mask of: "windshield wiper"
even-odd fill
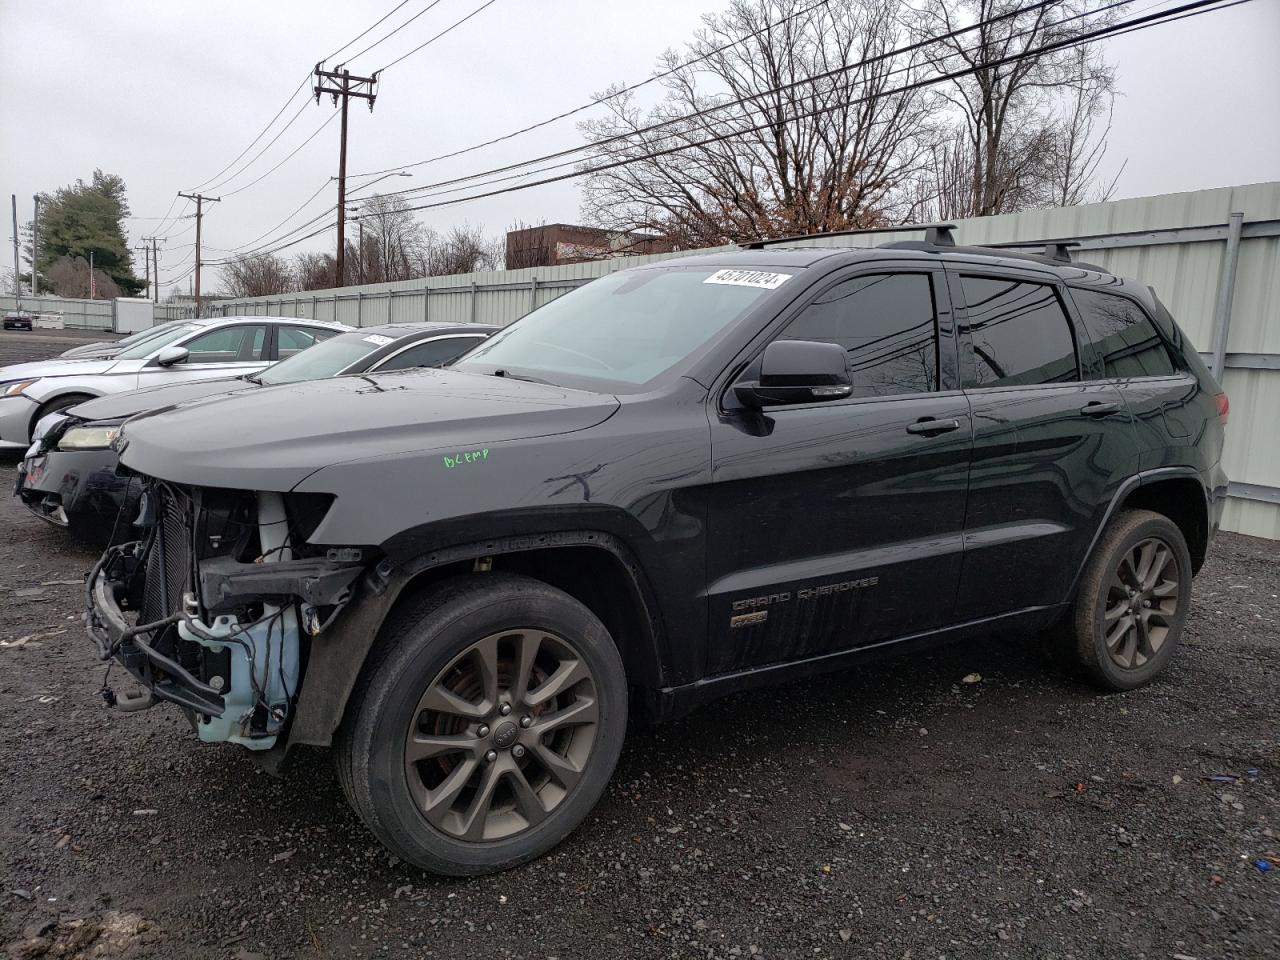
[[[240,377],[240,379],[260,385],[264,385],[260,377],[254,374],[245,374]]]
[[[546,385],[556,385],[551,381],[525,374],[518,374],[504,368],[496,368],[491,375],[497,377],[504,378],[508,378]]]

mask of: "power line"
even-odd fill
[[[306,85],[310,76],[309,70],[301,82],[289,95],[280,109],[245,148],[229,163],[216,174],[192,188],[194,190],[202,189],[211,184],[233,166],[253,148],[271,128],[285,111],[296,96]]]
[[[497,1],[498,0],[488,0],[485,3],[413,49],[375,71],[374,76],[375,78],[383,72],[401,62],[452,31],[477,15]]]
[[[344,65],[360,57],[403,29],[436,6],[441,0],[433,0],[426,7],[397,27],[382,37],[352,56],[346,58]],[[400,3],[391,13],[392,14],[406,3]],[[383,20],[392,15],[388,14]]]
[[[558,159],[596,151],[616,143],[628,142],[639,136],[696,119],[756,100],[762,97],[851,72],[874,63],[917,51],[922,48],[975,31],[1006,19],[1060,4],[1063,0],[1041,0],[1035,3],[1003,13],[947,33],[925,39],[811,76],[736,99],[715,104],[708,107],[639,128],[592,143],[586,143],[532,159],[509,164],[466,176],[449,179],[387,194],[387,196],[411,196],[440,187],[456,185]],[[1062,20],[1058,24],[1066,23],[1088,16],[1093,16],[1135,2],[1135,0],[1116,0],[1107,6]]]
[[[1219,0],[1196,0],[1191,3],[1119,23],[1094,29],[1083,34],[1050,43],[1009,56],[875,93],[840,105],[845,106],[877,99],[891,94],[907,92],[993,68],[1026,57],[1073,47],[1109,36],[1124,34],[1148,27],[1246,3],[1253,0],[1237,0],[1224,4]],[[647,154],[580,169],[568,173],[452,200],[406,207],[403,212],[408,212],[447,206],[544,185],[608,170],[643,160],[652,159],[773,127],[773,122],[721,134],[701,141],[688,142]],[[823,107],[790,117],[788,121],[805,119],[831,111],[834,107]]]
[[[816,82],[826,77],[842,73],[846,73],[873,62],[913,50],[925,45],[936,43],[962,33],[966,33],[1007,18],[1060,3],[1062,0],[1040,0],[1040,2],[995,16],[967,27],[942,35],[914,43],[905,47],[837,68],[819,76],[812,77],[776,88],[758,92],[751,98],[721,104],[699,111],[633,131],[628,134],[593,144],[586,144],[567,150],[522,162],[460,178],[425,185],[408,190],[384,194],[384,196],[394,196],[410,194],[421,195],[423,191],[432,190],[438,187],[468,182],[499,173],[532,165],[547,160],[580,153],[589,150],[597,150],[601,147],[618,140],[624,140],[646,132],[680,122],[685,122],[707,113],[714,112],[760,96],[808,83]],[[310,221],[269,242],[262,247],[245,255],[260,255],[289,247],[322,233],[331,228],[334,224],[330,224],[304,236],[290,237],[327,216],[335,208],[331,208]],[[465,202],[471,200],[535,186],[570,178],[570,176],[562,176],[534,182],[518,187],[501,190],[441,203],[422,205],[407,209],[416,210]],[[478,186],[485,186],[503,181],[525,177],[576,164],[577,160],[567,162],[492,180]],[[1118,0],[1110,6],[1092,13],[1103,12],[1112,8],[1134,2],[1134,0]],[[725,139],[752,131],[749,129],[732,132],[704,143],[714,142],[715,139]],[[454,189],[441,191],[431,195],[458,192],[463,187],[455,187]],[[700,145],[699,143],[689,143],[677,148],[682,149]],[[1085,15],[1078,15],[1059,22],[1066,23]],[[583,175],[595,170],[588,170],[571,176]],[[886,95],[895,91],[883,91],[881,95]],[[640,160],[648,158],[643,156],[631,160]],[[812,114],[790,119],[799,119]],[[893,72],[902,72],[901,68]],[[669,149],[668,153],[677,151]],[[619,163],[611,166],[623,165]]]
[[[646,79],[621,88],[605,98],[597,99],[538,122],[484,142],[443,154],[398,166],[370,172],[368,175],[375,175],[429,164],[463,155],[516,137],[594,108],[606,101],[642,88],[704,61],[729,49],[810,12],[819,7],[828,5],[832,0],[819,0],[812,5],[783,18],[765,25],[753,32],[744,35],[706,53]]]
[[[846,106],[937,84],[1003,65],[1027,57],[1082,45],[1106,37],[1123,35],[1154,26],[1241,5],[1252,0],[1234,0],[1226,4],[1218,0],[1197,0],[1172,8],[1097,28],[1004,57],[875,93],[838,105]],[[665,149],[576,170],[568,173],[456,199],[407,207],[405,212],[449,206],[583,176],[721,141],[772,127],[772,122],[745,129],[737,129],[702,140],[683,143]],[[329,224],[304,236],[297,237],[272,249],[255,251],[256,255],[277,252],[331,229],[333,225]],[[786,118],[790,121],[805,119],[829,112],[837,107],[827,106]],[[1111,6],[1119,6],[1134,0],[1123,0]],[[530,171],[528,176],[543,171]],[[1109,7],[1093,13],[1104,12]]]
[[[233,180],[256,162],[266,151],[270,149],[291,126],[296,122],[308,105],[308,101],[304,100],[299,109],[268,143],[249,160],[237,170],[228,176],[208,185],[205,189],[216,189]]]
[[[223,193],[223,198],[233,196],[255,185],[277,170],[281,166],[294,156],[317,136],[337,115],[336,110],[314,131],[292,151],[264,173],[260,175],[255,179],[233,190]]]
[[[402,0],[396,6],[381,18],[375,22],[355,37],[345,43],[332,53],[320,62],[324,63],[331,60],[348,47],[361,39],[407,4],[410,0]]]

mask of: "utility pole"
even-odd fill
[[[337,248],[335,260],[335,287],[344,287],[346,172],[348,121],[348,106],[350,98],[356,97],[367,101],[371,112],[376,98],[375,86],[377,82],[377,75],[370,77],[353,77],[348,70],[334,71],[323,71],[318,63],[314,72],[317,80],[314,90],[317,105],[322,94],[330,94],[336,106],[341,97],[341,122],[337,209]],[[335,85],[325,86],[326,79]]]
[[[194,279],[195,315],[198,319],[201,314],[201,248],[202,226],[202,202],[220,202],[221,198],[204,196],[198,193],[192,194],[178,192],[179,196],[195,200],[197,205],[196,216],[195,258]]]
[[[32,266],[31,289],[33,298],[39,294],[38,282],[38,265],[39,215],[40,197],[37,193],[33,196],[34,206],[34,211],[32,225]]]
[[[143,245],[132,248],[137,251],[144,253],[144,266],[146,286],[146,291],[149,298],[151,293],[150,252],[150,246],[144,242]]]
[[[89,250],[89,299],[96,299],[96,283],[94,275],[94,250]]]
[[[21,285],[19,277],[20,268],[18,223],[17,216],[16,193],[11,195],[13,238],[13,267],[14,271],[13,286],[13,293],[16,298],[21,298]]]
[[[158,254],[156,244],[166,239],[161,237],[143,237],[144,244],[150,244],[147,248],[148,277],[154,276],[156,282],[151,287],[152,298],[154,303],[158,303],[159,285]],[[154,260],[154,268],[152,265]]]

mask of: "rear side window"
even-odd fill
[[[938,388],[937,322],[930,275],[905,273],[866,275],[840,282],[806,307],[785,329],[778,339],[825,341],[839,344],[847,351],[854,397],[869,397],[931,392]]]
[[[1095,347],[1103,362],[1105,378],[1124,378],[1168,376],[1176,371],[1166,345],[1151,319],[1139,305],[1127,298],[1099,292],[1073,289],[1071,293]]]
[[[960,279],[967,307],[967,317],[960,330],[969,337],[973,354],[973,372],[966,377],[966,385],[971,388],[1078,381],[1078,362],[1070,322],[1053,286],[1011,278],[996,278],[962,275]]]
[[[438,339],[422,343],[409,348],[373,368],[380,371],[387,371],[420,367],[438,367],[449,363],[480,342],[482,338],[471,336]]]
[[[278,329],[278,343],[277,347],[279,359],[284,359],[310,347],[317,342],[327,339],[338,331],[325,328],[320,328],[280,325]]]

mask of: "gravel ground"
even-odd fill
[[[98,693],[103,674],[81,632],[79,580],[95,558],[3,497],[0,503],[0,853],[0,947],[12,957],[156,957],[174,960],[372,957],[599,958],[603,957],[1152,958],[1280,957],[1280,543],[1222,534],[1195,586],[1194,607],[1182,647],[1167,675],[1143,691],[1106,696],[1054,674],[1025,635],[970,643],[796,685],[729,698],[670,726],[633,732],[606,797],[582,829],[550,856],[511,873],[470,881],[437,880],[388,857],[347,809],[323,752],[303,753],[282,780],[260,773],[241,750],[200,745],[174,708],[127,715],[105,710]],[[0,452],[0,491],[12,483],[15,455]]]

